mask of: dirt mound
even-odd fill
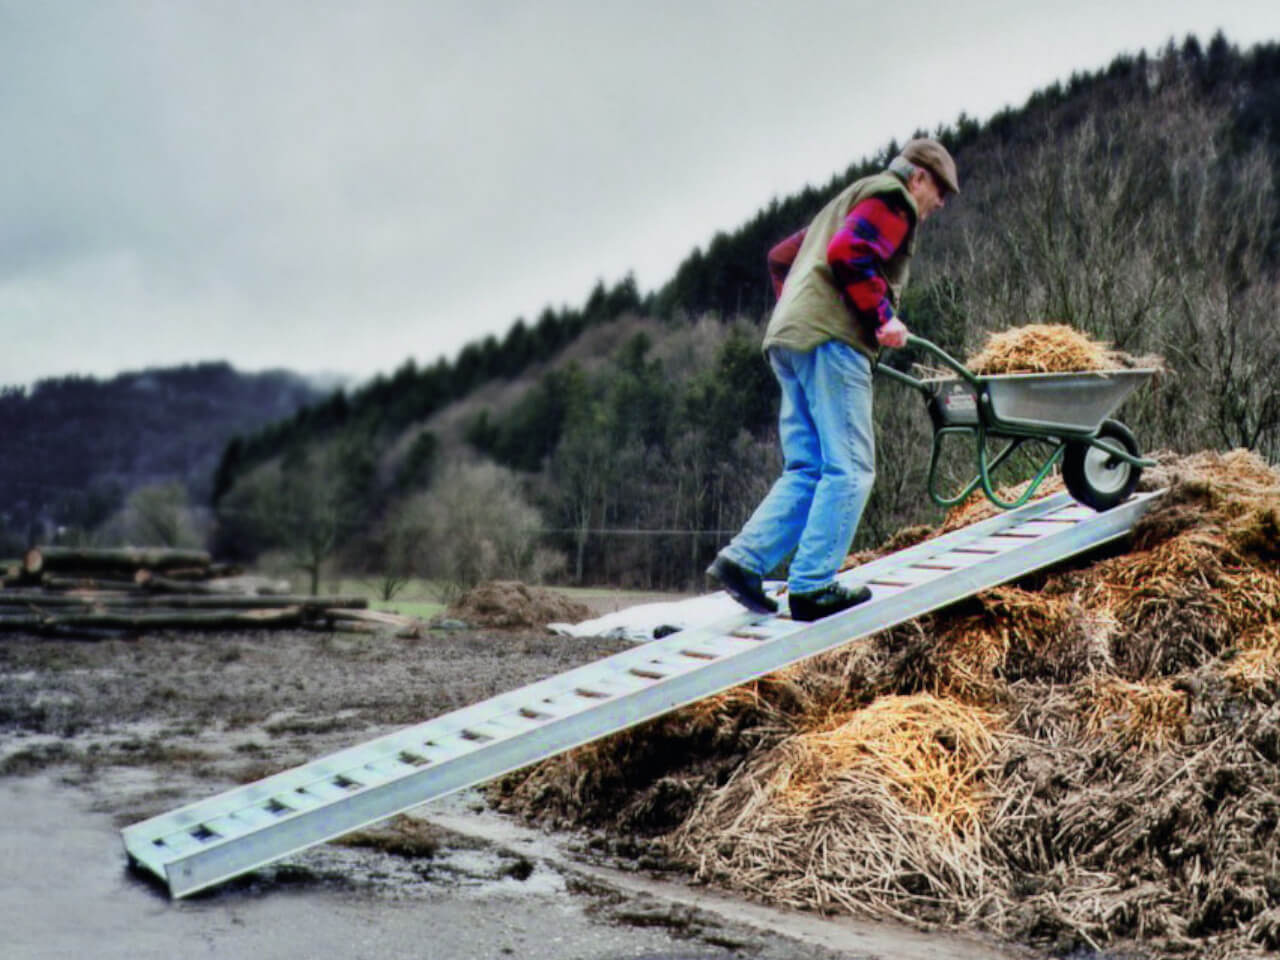
[[[464,621],[473,626],[504,628],[544,627],[550,623],[576,623],[589,618],[592,614],[590,608],[552,590],[530,586],[517,581],[491,581],[479,585],[466,593],[448,608],[447,616]]]
[[[1280,765],[1280,473],[1249,452],[1162,457],[1147,482],[1168,490],[1135,531],[1129,548],[1063,566],[981,594],[940,613],[815,659],[508,778],[500,785],[503,805],[526,814],[660,835],[669,854],[705,879],[795,906],[972,927],[1058,951],[1111,951],[1218,958],[1260,955],[1280,949]]]

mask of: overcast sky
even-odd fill
[[[0,385],[69,373],[108,374],[150,366],[225,358],[246,371],[274,367],[366,377],[413,359],[427,364],[548,305],[580,305],[598,277],[611,284],[632,270],[643,292],[657,288],[693,248],[744,222],[772,198],[817,183],[915,129],[953,122],[962,110],[981,120],[1056,80],[1195,32],[1205,44],[1218,27],[1239,47],[1280,38],[1280,4],[1273,0],[1041,3],[1008,0],[893,3],[721,0],[535,2],[328,0],[0,0],[0,328]]]

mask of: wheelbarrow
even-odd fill
[[[1156,463],[1143,457],[1131,430],[1110,416],[1135,389],[1158,371],[1148,368],[1093,372],[976,375],[931,341],[909,334],[907,344],[929,352],[956,374],[922,379],[880,363],[876,371],[923,393],[933,427],[933,443],[928,482],[929,496],[944,509],[964,501],[979,485],[989,501],[1004,509],[1018,508],[1032,498],[1060,461],[1065,486],[1074,499],[1100,512],[1126,501],[1136,488],[1142,469]],[[1026,443],[1033,441],[1048,445],[1050,452],[1022,494],[1008,502],[995,491],[991,475]],[[944,496],[938,489],[940,460],[944,438],[955,435],[976,441],[977,473],[956,495]],[[1006,442],[995,456],[988,455],[988,439]]]

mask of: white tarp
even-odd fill
[[[575,624],[555,623],[547,625],[554,633],[569,636],[618,636],[641,642],[653,639],[655,630],[661,627],[683,629],[710,624],[742,611],[742,607],[723,591],[682,600],[641,604],[594,619]],[[767,592],[773,593],[782,584],[766,582],[765,587]]]

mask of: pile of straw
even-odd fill
[[[1030,324],[989,334],[985,343],[966,363],[971,372],[981,375],[1098,371],[1122,369],[1138,366],[1164,366],[1158,357],[1134,358],[1093,340],[1066,324]]]
[[[908,697],[884,696],[862,710],[831,716],[822,726],[792,736],[746,762],[723,788],[709,793],[671,838],[671,850],[697,865],[700,873],[782,904],[906,919],[908,904],[932,906],[940,902],[982,902],[988,883],[981,853],[982,811],[988,802],[983,783],[984,770],[994,750],[995,715],[921,693]]]
[[[503,785],[511,810],[624,832],[647,829],[684,868],[709,881],[792,906],[977,928],[1054,951],[1135,951],[1217,958],[1269,955],[1280,949],[1280,555],[1280,474],[1251,453],[1162,456],[1146,481],[1168,490],[1124,547],[995,589],[943,611],[512,777]],[[670,801],[670,816],[653,816]]]

